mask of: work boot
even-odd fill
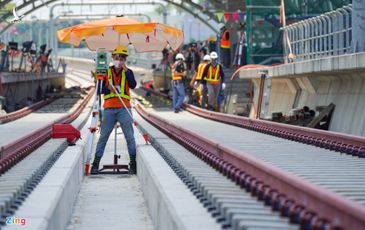
[[[102,157],[98,157],[96,155],[92,164],[91,173],[93,175],[95,175],[99,173],[99,166],[101,158]]]
[[[129,169],[129,174],[133,175],[136,174],[137,174],[137,169],[136,160],[136,156],[132,156],[131,154],[130,158]]]

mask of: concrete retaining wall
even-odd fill
[[[64,89],[65,81],[65,76],[60,73],[44,73],[42,76],[38,73],[1,73],[1,79],[3,91],[3,95],[6,101],[5,105],[7,106],[8,112],[14,111],[18,107],[22,107],[26,106],[26,101],[29,96],[35,102],[37,98],[37,90],[40,85],[42,92],[42,96],[44,96],[47,88],[52,85],[57,88],[60,86]]]
[[[268,76],[272,82],[269,105],[262,106],[268,106],[269,116],[274,112],[282,112],[287,115],[291,109],[307,106],[314,110],[316,106],[326,106],[333,102],[336,105],[329,130],[363,136],[365,136],[365,121],[362,116],[365,112],[365,53],[357,53],[300,62],[271,67],[263,68],[268,70]],[[240,72],[240,79],[256,79],[255,95],[259,94],[258,89],[260,73],[261,69],[249,69]],[[255,97],[255,104],[257,108],[257,97]],[[251,111],[251,118],[253,113]]]

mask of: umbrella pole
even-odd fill
[[[123,105],[125,109],[126,108],[127,108],[122,98],[121,98],[119,94],[120,92],[116,89],[112,83],[109,83],[115,92],[117,92],[117,94],[116,94],[119,99]],[[125,111],[127,111],[129,116],[132,118],[133,122],[136,122],[131,113],[128,109]]]
[[[102,84],[102,79],[97,79],[96,83],[95,98],[94,98],[91,122],[89,129],[90,133],[89,133],[87,149],[87,158],[85,164],[85,175],[88,175],[90,168],[90,164],[93,147],[94,137],[97,130],[97,123],[99,116],[100,107],[99,106],[100,97],[99,96],[101,92]]]

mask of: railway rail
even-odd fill
[[[284,124],[262,120],[254,119],[209,111],[197,107],[189,104],[184,104],[184,108],[188,111],[202,117],[225,123],[251,130],[299,142],[327,149],[349,154],[356,157],[365,158],[365,138],[357,136],[334,132],[315,129]],[[169,98],[169,96],[160,92],[142,87],[143,89],[160,97]]]
[[[40,108],[45,107],[43,106],[47,105],[55,100],[54,98],[48,98],[43,100],[29,106],[25,107],[21,109],[4,115],[0,116],[0,124],[3,124],[8,122],[13,121],[20,118],[25,116]]]
[[[85,107],[88,102],[93,95],[94,89],[92,88],[88,93],[82,102],[76,106],[70,114],[65,115],[61,117],[56,120],[50,122],[46,125],[38,128],[33,131],[29,132],[25,135],[15,140],[11,141],[0,147],[0,175],[17,163],[26,156],[43,143],[50,138],[51,133],[52,125],[56,123],[69,123],[77,117]],[[64,112],[64,104],[62,104],[62,109],[59,108],[58,104],[55,108]],[[19,126],[22,126],[26,128],[26,125],[21,123]],[[26,123],[30,121],[25,121]]]
[[[200,158],[206,161],[229,178],[236,182],[269,205],[291,219],[294,223],[300,223],[304,226],[319,227],[340,227],[350,229],[363,229],[365,225],[365,181],[362,177],[365,167],[363,159],[337,153],[327,149],[300,143],[287,139],[283,136],[280,138],[250,129],[244,129],[199,118],[187,112],[177,115],[165,110],[160,113],[166,119],[161,119],[155,114],[147,112],[138,104],[137,109],[142,116],[161,129],[171,137],[177,140],[193,152]],[[198,112],[205,113],[205,117],[211,117],[213,112],[203,111]],[[311,135],[311,130],[299,129],[307,135]],[[257,128],[255,121],[249,121],[250,125]],[[362,137],[356,137],[355,140],[361,144]],[[270,122],[265,122],[263,126],[269,126]],[[340,140],[351,141],[344,138],[340,138]],[[227,116],[234,120],[235,116]],[[213,135],[219,132],[223,135]],[[290,127],[296,131],[295,127]]]
[[[6,115],[4,119],[6,122],[11,120],[14,122],[7,124],[2,124],[2,130],[0,133],[1,140],[0,153],[0,175],[17,163],[31,152],[50,138],[52,124],[57,123],[68,123],[76,118],[80,113],[92,96],[95,90],[91,87],[87,89],[89,91],[82,102],[78,104],[79,98],[68,97],[56,99],[47,99],[36,104],[30,108],[26,108],[22,110]],[[30,114],[30,113],[35,111],[37,112],[28,118],[24,118],[21,120],[15,120]],[[62,114],[73,108],[72,113],[65,115]],[[45,122],[47,125],[43,125]]]
[[[90,88],[88,94],[72,107],[71,112],[44,126],[34,130],[22,137],[0,147],[0,227],[5,224],[5,217],[11,216],[40,181],[58,158],[67,147],[66,141],[62,140],[49,140],[51,136],[52,125],[56,123],[73,123],[75,127],[80,128],[84,125],[90,113],[90,108],[85,109],[94,93],[94,88]],[[52,112],[59,112],[64,113],[68,111],[64,109],[70,107],[69,100],[63,99],[52,106],[44,107],[40,110],[45,114]],[[21,123],[26,123],[30,120],[26,120]]]

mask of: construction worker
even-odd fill
[[[200,100],[200,106],[203,108],[205,108],[205,106],[207,98],[207,91],[202,82],[203,73],[206,66],[210,61],[211,60],[210,55],[209,56],[208,54],[203,57],[203,62],[200,63],[198,67],[198,69],[190,82],[190,87],[194,88],[196,92],[201,98],[198,99],[199,102]]]
[[[218,101],[217,101],[220,90],[220,88],[224,89],[225,88],[224,77],[223,67],[218,63],[218,57],[217,53],[213,51],[213,52],[210,53],[211,63],[207,64],[205,68],[202,77],[203,75],[203,84],[207,84],[206,85],[208,92],[208,110],[213,110],[211,111],[217,110],[218,106]]]
[[[230,34],[227,28],[223,24],[219,25],[221,26],[220,50],[220,54],[222,59],[222,63],[224,67],[229,68],[231,64],[230,47]]]
[[[99,164],[104,152],[105,147],[111,133],[114,128],[116,123],[119,122],[125,137],[127,143],[127,147],[130,159],[129,168],[129,174],[136,174],[137,170],[136,165],[136,146],[134,137],[133,120],[130,115],[131,113],[130,95],[129,88],[134,89],[137,84],[132,70],[125,65],[128,54],[128,48],[123,46],[118,46],[112,53],[112,64],[107,71],[107,78],[103,92],[104,104],[104,109],[102,118],[101,131],[100,137],[97,144],[96,149],[95,157],[92,165],[91,174],[98,174]],[[123,104],[118,97],[117,94],[122,98],[124,105]],[[110,85],[113,84],[114,88]],[[129,114],[127,110],[129,110]]]
[[[174,112],[177,113],[181,111],[181,107],[184,101],[185,95],[185,91],[183,79],[185,76],[186,78],[187,70],[186,66],[184,62],[184,58],[183,54],[179,53],[178,53],[175,58],[176,60],[174,64],[172,66],[172,79],[173,99],[173,104]]]

